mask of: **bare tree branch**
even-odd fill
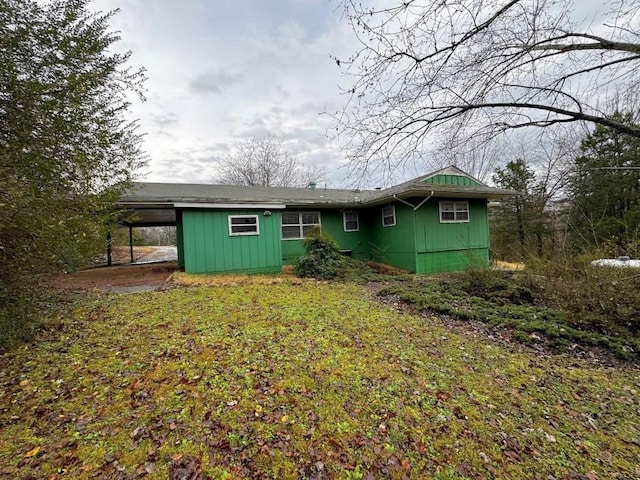
[[[325,169],[317,165],[303,166],[284,149],[283,138],[269,134],[264,138],[253,138],[238,143],[232,153],[216,160],[218,173],[212,178],[214,182],[233,185],[262,186],[295,187],[304,187],[311,183],[319,183],[326,175]]]
[[[599,24],[582,24],[571,18],[571,0],[398,0],[398,4],[380,9],[361,5],[354,0],[343,0],[346,15],[361,46],[350,59],[337,60],[348,83],[344,108],[332,115],[338,124],[337,135],[346,138],[352,170],[376,169],[389,171],[421,156],[440,134],[446,133],[456,121],[456,129],[464,129],[468,137],[481,136],[491,138],[507,130],[536,126],[543,127],[571,122],[584,122],[606,126],[640,138],[640,128],[619,122],[603,108],[613,94],[638,89],[640,60],[640,9],[636,0],[617,0],[603,7]]]

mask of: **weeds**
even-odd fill
[[[451,275],[446,278],[415,278],[411,281],[393,283],[381,291],[380,295],[396,295],[402,300],[413,304],[418,310],[431,313],[448,315],[463,320],[483,322],[492,327],[510,328],[513,332],[515,340],[530,343],[546,340],[549,346],[562,350],[577,346],[605,348],[620,358],[636,361],[640,359],[640,340],[637,327],[640,301],[640,291],[638,287],[629,295],[611,290],[616,285],[630,285],[630,279],[637,280],[630,272],[585,271],[565,270],[550,272],[539,269],[518,273],[486,269],[470,269],[457,275]]]
[[[559,258],[552,261],[543,261],[532,262],[531,272],[541,278],[539,295],[547,303],[568,312],[568,321],[578,328],[594,331],[609,336],[638,337],[640,333],[640,271],[628,268],[592,267],[586,259]]]

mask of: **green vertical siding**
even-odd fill
[[[488,226],[486,200],[469,200],[469,222],[459,223],[440,223],[439,214],[438,199],[432,199],[416,212],[417,264],[416,272],[421,273],[429,273],[461,270],[471,265],[488,265],[489,261],[488,252]]]
[[[416,251],[414,221],[414,212],[412,208],[406,205],[397,202],[368,209],[366,215],[368,227],[368,241],[372,257],[377,261],[412,271],[416,271]],[[396,215],[396,225],[387,227],[382,226],[382,208],[394,204]]]
[[[367,226],[363,220],[363,212],[359,211],[360,230],[356,232],[344,232],[343,215],[341,210],[327,210],[311,209],[308,211],[319,211],[322,231],[335,240],[341,250],[351,250],[354,258],[365,259],[369,257],[370,246],[368,242],[368,231]],[[282,255],[284,264],[292,264],[304,253],[303,240],[282,240]],[[291,209],[291,211],[304,211],[299,209]]]
[[[182,211],[182,225],[184,249],[184,269],[188,273],[229,272],[262,273],[281,271],[282,255],[279,228],[279,215],[264,216],[263,211],[241,210],[215,210],[196,209]],[[259,235],[229,236],[228,215],[258,215]]]
[[[439,223],[438,199],[431,199],[417,210],[398,202],[393,203],[396,211],[396,226],[386,227],[382,226],[382,206],[359,210],[360,230],[356,232],[344,232],[342,211],[337,209],[324,210],[312,209],[320,212],[323,231],[329,234],[343,250],[351,250],[355,258],[375,260],[419,273],[430,273],[461,270],[470,265],[488,265],[488,224],[485,200],[469,200],[469,222],[459,223]],[[291,264],[304,252],[302,240],[281,240],[280,213],[265,217],[262,211],[243,210],[239,211],[201,210],[180,211],[177,222],[179,261],[189,273],[212,272],[276,272],[280,270],[282,263]],[[228,214],[247,215],[258,215],[260,234],[256,236],[228,236]],[[415,198],[407,201],[417,205],[423,199]]]
[[[460,175],[451,175],[439,174],[424,180],[425,183],[429,184],[452,185],[466,185],[464,186],[480,185],[479,183],[469,177]]]
[[[460,271],[470,267],[485,267],[489,265],[488,249],[467,249],[465,250],[457,250],[438,252],[418,253],[417,258],[417,273],[426,274],[435,273]]]

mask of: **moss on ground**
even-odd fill
[[[400,313],[370,300],[360,286],[285,280],[274,283],[237,281],[221,286],[177,288],[164,292],[85,296],[34,343],[3,354],[0,382],[0,476],[11,478],[167,478],[171,465],[183,463],[211,478],[425,478],[448,479],[477,478],[634,478],[640,476],[640,406],[637,368],[598,368],[578,360],[509,352],[490,340],[452,333],[434,320]]]

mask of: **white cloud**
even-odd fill
[[[122,40],[117,48],[134,52],[130,63],[147,68],[147,103],[135,105],[132,113],[140,119],[141,130],[146,132],[144,145],[150,157],[147,181],[210,181],[214,158],[225,153],[237,141],[270,133],[283,136],[287,149],[304,163],[318,163],[330,169],[329,186],[343,185],[345,171],[336,168],[343,162],[338,147],[324,135],[333,123],[320,112],[336,110],[342,100],[339,94],[340,72],[330,55],[345,56],[354,49],[352,33],[336,11],[337,4],[327,0],[287,0],[275,3],[249,0],[240,8],[236,2],[195,0],[178,4],[169,0],[95,0],[90,6],[103,11],[119,7],[121,11],[112,20],[113,29],[120,30]]]

